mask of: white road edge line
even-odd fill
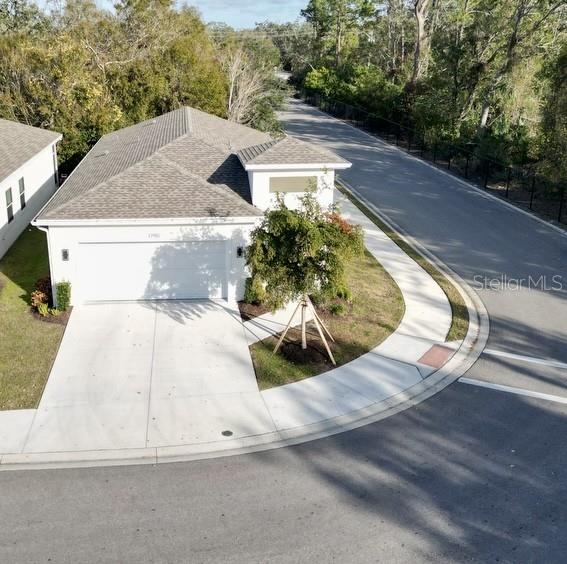
[[[507,358],[512,360],[516,360],[531,363],[552,367],[563,369],[567,369],[567,363],[562,362],[549,359],[545,359],[520,355],[492,349],[484,349],[483,354],[487,354],[493,356]]]
[[[492,383],[474,379],[464,377],[460,377],[458,382],[476,386],[514,394],[550,401],[563,404],[567,404],[567,397],[558,396],[554,395],[537,392],[515,387]]]

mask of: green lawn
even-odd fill
[[[0,410],[33,408],[37,406],[64,330],[61,324],[44,322],[35,318],[29,311],[29,296],[37,279],[49,275],[47,247],[45,234],[35,228],[29,227],[19,238],[10,250],[0,261]]]
[[[330,343],[337,365],[344,364],[367,352],[379,344],[398,327],[404,312],[404,304],[401,292],[393,280],[370,253],[366,252],[364,256],[351,261],[348,270],[348,281],[353,294],[353,303],[348,306],[344,315],[334,315],[325,309],[318,308],[321,317],[335,338],[336,343]],[[250,348],[260,390],[296,381],[321,373],[333,367],[329,359],[314,327],[308,325],[308,349],[302,352],[300,331],[296,328],[290,330],[282,347],[277,354],[271,354],[277,339],[271,338],[255,344]]]

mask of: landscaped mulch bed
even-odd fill
[[[254,304],[250,304],[243,301],[239,301],[238,304],[240,314],[243,320],[246,321],[253,319],[269,312],[270,310],[264,306],[260,304],[258,305]]]
[[[30,307],[29,311],[32,316],[42,322],[48,323],[52,323],[61,325],[66,326],[68,322],[70,315],[72,311],[72,307],[70,307],[65,311],[56,316],[52,315],[42,316],[36,311]]]

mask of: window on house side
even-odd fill
[[[317,187],[317,176],[306,176],[304,177],[271,177],[269,181],[269,191],[273,193],[281,192],[282,193],[304,192],[316,189]]]
[[[20,209],[24,209],[26,205],[25,186],[25,182],[23,177],[19,179],[19,189],[20,205]]]
[[[5,193],[6,203],[6,207],[8,222],[9,223],[14,219],[13,208],[12,189],[8,188]]]

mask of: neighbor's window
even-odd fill
[[[305,177],[270,177],[269,190],[271,192],[305,192],[309,190],[315,190],[317,187],[317,176],[307,176]]]
[[[20,205],[20,209],[24,209],[26,205],[25,188],[25,184],[24,179],[23,177],[19,179],[19,189]]]
[[[8,222],[9,223],[14,219],[13,208],[12,189],[8,188],[5,193],[6,202],[6,206]]]

